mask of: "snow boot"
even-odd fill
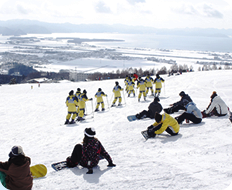
[[[70,124],[74,124],[75,122],[73,118],[71,122],[70,123]]]
[[[138,102],[140,102],[140,98],[139,97]]]
[[[85,119],[81,117],[78,117],[77,121],[84,121]]]
[[[119,102],[118,106],[122,106],[121,102],[120,104]]]
[[[65,124],[69,124],[69,120],[67,119],[66,118]]]
[[[99,111],[98,107],[97,109],[96,107],[95,112]]]
[[[146,97],[144,97],[144,101],[146,101]]]
[[[112,103],[111,107],[115,107],[117,105],[113,104]]]
[[[105,108],[102,108],[102,111],[105,111]]]

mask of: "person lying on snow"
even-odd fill
[[[178,112],[180,110],[185,110],[185,108],[183,104],[183,101],[186,100],[189,102],[192,102],[192,100],[188,94],[185,94],[184,90],[183,92],[182,90],[179,94],[179,95],[181,98],[181,100],[175,103],[169,105],[172,107],[168,108],[165,108],[164,111],[169,114],[171,114],[175,112]]]
[[[186,118],[186,122],[187,124],[190,120],[191,121],[195,124],[201,123],[202,119],[202,115],[200,110],[196,107],[196,104],[192,102],[188,102],[187,100],[184,100],[183,103],[185,107],[186,111],[182,114],[179,116],[175,117],[175,119],[179,122],[177,123],[182,124],[182,123]]]
[[[213,92],[210,98],[211,98],[211,99],[210,103],[206,109],[207,110],[202,111],[203,118],[208,117],[210,117],[214,115],[217,116],[223,116],[227,115],[228,109],[227,105],[225,103],[221,98],[221,97],[217,95],[216,91],[213,91]]]
[[[156,122],[152,125],[147,128],[147,132],[149,136],[150,137],[154,137],[158,134],[160,134],[164,132],[165,131],[171,135],[172,136],[178,135],[178,134],[180,127],[177,121],[172,117],[169,114],[165,113],[164,112],[161,116],[160,114],[156,112],[155,117]]]
[[[30,169],[31,159],[25,155],[21,146],[14,146],[9,154],[9,158],[8,161],[4,162],[0,162],[0,179],[4,187],[11,190],[31,190],[33,185],[33,178],[31,174]]]
[[[96,138],[93,137],[96,133],[94,129],[95,128],[87,128],[84,130],[84,134],[83,145],[79,144],[75,145],[75,146],[71,155],[66,159],[68,168],[69,167],[75,167],[79,164],[84,167],[88,168],[88,170],[87,174],[92,174],[93,172],[93,167],[97,166],[97,163],[98,165],[100,159],[105,158],[108,162],[108,167],[114,167],[116,166],[113,162],[110,156],[105,150],[103,146],[100,141]]]

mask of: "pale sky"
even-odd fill
[[[196,27],[201,28],[215,28],[224,29],[232,28],[232,0],[45,0],[0,0],[0,20],[21,19],[26,19],[37,20],[46,22],[61,23],[69,22],[75,24],[123,24],[137,26],[149,26],[157,28],[187,28],[185,27],[194,28]]]

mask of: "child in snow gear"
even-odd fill
[[[217,116],[223,116],[227,115],[228,109],[227,105],[225,103],[221,98],[221,97],[217,95],[216,91],[214,91],[211,96],[211,98],[210,96],[211,100],[210,103],[206,109],[202,112],[203,118],[206,117],[210,117],[214,115]]]
[[[161,100],[157,97],[155,97],[152,103],[149,105],[148,110],[147,112],[147,110],[143,110],[143,111],[137,114],[136,113],[136,118],[138,119],[149,118],[154,119],[155,115],[156,112],[160,113],[162,110],[163,109],[161,104],[159,103],[160,101]]]
[[[11,190],[31,190],[32,188],[33,182],[33,178],[31,175],[30,169],[31,159],[25,155],[21,146],[14,146],[9,154],[9,158],[8,161],[4,162],[0,162],[0,179],[4,187]]]
[[[192,102],[192,100],[188,94],[185,94],[184,90],[183,92],[182,90],[179,94],[179,95],[181,98],[181,100],[175,103],[169,105],[172,106],[169,108],[165,108],[164,111],[169,114],[171,114],[175,112],[178,112],[180,110],[185,110],[185,108],[183,102],[185,100],[189,101],[187,102]]]
[[[85,109],[85,102],[87,101],[91,101],[92,99],[93,98],[88,99],[87,95],[87,91],[85,90],[83,90],[83,94],[82,92],[78,97],[79,105],[78,103],[79,107],[79,111],[77,121],[81,121],[84,120],[83,115],[84,117]]]
[[[75,146],[71,155],[71,156],[66,159],[68,167],[74,167],[78,165],[79,164],[84,167],[88,168],[88,170],[87,174],[91,174],[93,173],[93,169],[92,168],[96,166],[99,162],[100,159],[105,158],[108,162],[108,167],[112,167],[116,166],[113,162],[110,156],[105,150],[101,143],[98,139],[94,138],[94,136],[96,133],[94,129],[95,128],[87,128],[83,131],[85,136],[83,140],[83,145],[79,144],[75,145]]]
[[[142,95],[143,94],[144,99],[146,102],[146,91],[145,93],[146,87],[146,83],[140,76],[139,79],[137,83],[137,88],[139,88],[139,92],[138,99],[139,102]]]
[[[126,88],[125,89],[128,94],[128,80],[129,78],[127,74],[126,77],[124,81]]]
[[[118,99],[119,99],[119,103],[118,106],[122,105],[121,102],[122,102],[121,91],[122,91],[124,90],[120,87],[122,86],[119,86],[119,84],[116,80],[115,84],[116,84],[114,88],[113,89],[114,95],[114,99],[112,104],[111,107],[114,107],[117,100]]]
[[[68,108],[68,115],[67,113],[65,124],[69,124],[69,120],[72,114],[72,119],[70,123],[71,124],[75,123],[74,119],[76,118],[77,114],[76,108],[78,105],[77,99],[74,94],[74,92],[72,89],[69,93],[69,95],[66,100],[66,105]]]
[[[133,76],[135,79],[135,81],[138,80],[138,76],[135,72],[133,75]]]
[[[157,96],[158,98],[161,92],[162,84],[164,81],[165,80],[158,75],[160,74],[156,74],[156,79],[155,77],[154,84],[156,85],[155,94],[155,98]]]
[[[128,83],[128,96],[129,98],[131,93],[133,93],[134,97],[135,95],[134,85],[135,85],[131,78],[129,76]]]
[[[147,89],[146,92],[147,95],[150,88],[152,94],[150,95],[154,95],[153,84],[153,78],[149,76],[151,75],[149,74],[148,74],[145,79]]]
[[[152,125],[147,128],[148,131],[147,132],[150,137],[154,137],[158,134],[160,134],[164,132],[165,131],[171,135],[172,136],[174,136],[178,134],[180,126],[179,125],[177,121],[172,117],[166,113],[165,113],[161,115],[158,112],[157,114],[156,112],[155,117],[156,122]]]
[[[81,89],[79,88],[77,88],[77,90],[75,94],[78,104],[79,104],[78,96],[81,94]],[[78,117],[79,109],[79,105],[75,108],[77,108],[77,115]]]
[[[97,99],[97,105],[95,111],[95,112],[100,110],[98,109],[101,103],[102,109],[103,112],[105,109],[103,99],[102,97],[104,96],[108,96],[101,90],[103,89],[99,88],[97,94],[96,92],[95,96]]]
[[[181,123],[186,119],[187,124],[190,120],[191,121],[195,124],[201,123],[202,119],[202,115],[200,110],[196,107],[196,104],[192,102],[188,102],[187,100],[184,100],[183,103],[185,107],[186,111],[187,112],[185,112],[179,116],[175,118],[178,122],[179,124],[183,124]]]

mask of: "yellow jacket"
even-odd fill
[[[146,82],[143,80],[139,81],[137,84],[137,88],[139,88],[139,91],[145,91],[146,89]]]
[[[88,101],[89,101],[89,100],[86,95],[87,94],[83,93],[79,95],[78,98],[78,103],[79,109],[81,109],[85,108],[85,102]]]
[[[121,97],[121,92],[119,92],[124,90],[118,85],[119,86],[115,86],[113,90],[115,98],[116,97]]]
[[[134,90],[134,82],[133,81],[129,81],[128,84],[128,90]]]
[[[155,134],[160,134],[164,132],[168,127],[172,127],[172,128],[175,132],[175,133],[179,132],[179,129],[180,127],[177,121],[175,120],[177,119],[175,119],[168,114],[167,113],[163,113],[165,114],[162,114],[162,118],[160,123],[155,122],[153,125],[154,126],[156,126],[160,124],[161,123],[162,125],[160,129],[156,131],[155,130]]]
[[[103,102],[103,98],[102,97],[107,95],[103,92],[101,91],[98,91],[95,95],[95,96],[97,99],[97,103]]]
[[[68,112],[76,112],[76,107],[78,103],[77,104],[77,100],[75,96],[76,95],[71,95],[69,96],[68,96],[66,100],[66,104],[68,108]]]
[[[164,79],[160,77],[158,79],[157,77],[154,81],[155,86],[156,84],[156,88],[162,88],[162,84],[164,81]]]
[[[153,78],[152,77],[148,77],[148,75],[145,79],[146,85],[148,87],[152,87],[153,82]]]

